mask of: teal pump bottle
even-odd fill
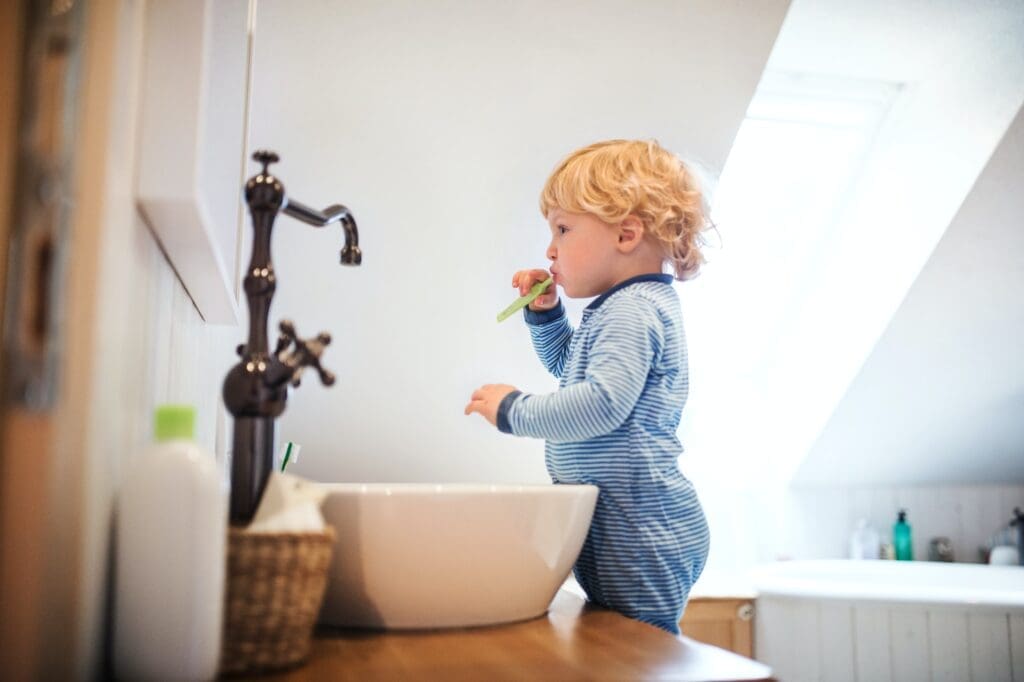
[[[907,510],[901,509],[898,513],[898,519],[893,528],[893,540],[895,559],[900,560],[909,561],[913,560],[913,552],[911,526],[906,522]]]

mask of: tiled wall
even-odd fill
[[[891,542],[891,528],[899,509],[906,508],[913,532],[915,558],[927,558],[928,541],[937,535],[950,538],[957,561],[979,562],[978,548],[1010,520],[1014,506],[1024,508],[1024,485],[972,485],[868,488],[842,488],[733,490],[697,484],[711,525],[712,543],[708,572],[736,573],[754,564],[781,559],[847,558],[850,534],[860,518],[868,519],[885,541]]]
[[[883,537],[883,541],[891,542],[891,529],[899,509],[906,508],[913,533],[914,556],[918,559],[927,559],[930,539],[939,536],[950,538],[956,561],[979,562],[978,547],[986,543],[991,535],[1010,521],[1014,507],[1024,508],[1024,486],[966,486],[957,486],[893,488],[796,490],[792,495],[791,544],[794,555],[812,557],[845,556],[851,531],[860,518],[868,519]]]

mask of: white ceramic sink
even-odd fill
[[[330,625],[397,629],[456,627],[494,624],[528,619],[544,614],[555,594],[568,575],[586,537],[599,490],[593,485],[321,484],[329,491],[322,508],[326,520],[338,533],[319,622]]]

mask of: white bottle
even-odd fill
[[[161,406],[155,411],[155,444],[135,462],[118,495],[114,611],[114,667],[117,678],[129,680],[212,680],[217,674],[221,642],[228,504],[213,457],[193,442],[194,409],[189,406]]]
[[[881,543],[879,534],[869,523],[866,519],[860,519],[856,529],[852,535],[850,541],[850,559],[877,559],[881,558]]]

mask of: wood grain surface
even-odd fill
[[[373,631],[332,628],[318,628],[309,660],[301,667],[259,679],[295,682],[319,680],[528,680],[532,679],[583,680],[771,680],[769,667],[721,649],[671,635],[659,629],[587,603],[574,594],[560,590],[546,615],[526,622],[479,628],[415,631]]]

